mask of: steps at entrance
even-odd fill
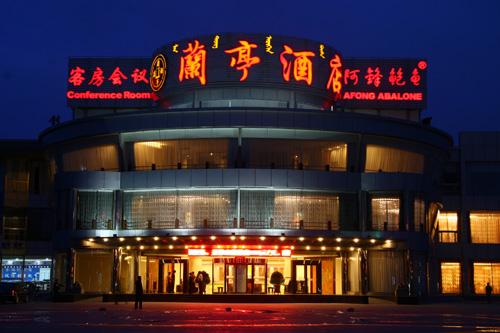
[[[304,295],[296,294],[274,295],[233,294],[190,295],[178,294],[143,294],[143,302],[194,302],[217,303],[345,303],[368,304],[368,296],[359,295]],[[114,295],[106,293],[103,297],[103,302],[132,302],[136,299],[134,294],[120,294]]]

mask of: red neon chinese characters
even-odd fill
[[[133,79],[133,83],[143,82],[147,84],[149,84],[149,80],[146,77],[146,73],[147,73],[146,69],[139,70],[138,68],[135,68],[131,76]]]
[[[359,81],[359,79],[358,75],[360,71],[359,69],[353,70],[349,69],[345,69],[344,74],[344,84],[346,84],[347,85],[349,81],[353,81],[352,85],[357,85]]]
[[[381,78],[382,80],[383,75],[380,74],[380,70],[378,66],[374,69],[373,69],[370,67],[368,67],[367,74],[365,77],[365,78],[367,81],[367,85],[372,85],[372,83],[375,87],[379,87],[381,83]]]
[[[85,72],[86,71],[78,66],[75,68],[70,70],[70,76],[68,80],[69,83],[73,84],[73,86],[80,86],[85,79],[86,78],[82,76]]]
[[[284,44],[284,51],[280,55],[280,61],[283,67],[283,77],[286,82],[290,81],[290,71],[293,66],[293,76],[296,81],[306,81],[307,85],[311,85],[313,77],[312,61],[308,58],[316,55],[312,52],[308,51],[295,52],[288,46]],[[294,56],[293,62],[288,55]]]
[[[96,68],[93,73],[92,77],[88,84],[91,85],[93,85],[99,87],[104,83],[104,79],[103,71],[100,67],[96,67]]]
[[[410,79],[410,80],[414,86],[419,86],[420,84],[421,77],[420,76],[417,68],[416,68],[412,71],[412,75]]]
[[[400,66],[396,72],[395,68],[391,68],[388,80],[393,87],[395,85],[400,86],[404,86],[406,83],[406,81],[403,81],[403,72],[401,67]]]
[[[206,51],[204,45],[200,44],[198,40],[194,40],[194,44],[188,42],[188,47],[183,50],[184,56],[182,56],[180,60],[180,64],[179,81],[181,82],[185,79],[193,79],[198,78],[201,84],[204,85],[206,84]]]
[[[233,56],[231,57],[231,61],[230,66],[242,71],[243,72],[240,81],[246,80],[248,73],[248,68],[256,64],[260,63],[260,58],[256,56],[254,57],[251,56],[251,48],[257,48],[257,44],[251,44],[246,41],[239,41],[241,46],[229,50],[223,51],[228,54],[237,53],[237,57]]]
[[[121,72],[120,67],[116,67],[111,76],[107,79],[113,82],[111,83],[114,85],[121,85],[122,83],[122,79],[127,81],[127,77]]]
[[[331,70],[329,79],[326,86],[326,90],[331,88],[333,92],[336,96],[340,96],[340,94],[342,86],[340,79],[342,76],[341,70],[342,64],[340,58],[338,54],[336,54],[330,61],[329,63]]]

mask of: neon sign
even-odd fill
[[[157,91],[162,88],[166,78],[167,72],[167,67],[166,58],[162,54],[158,54],[155,58],[152,63],[150,72],[151,74],[151,79],[150,84],[153,91]]]
[[[249,42],[242,40],[238,41],[241,45],[232,49],[224,51],[225,53],[232,54],[237,52],[237,57],[233,56],[231,59],[230,66],[242,71],[243,73],[240,81],[246,80],[248,73],[248,68],[256,64],[260,63],[260,58],[255,56],[256,57],[251,56],[251,48],[257,48],[257,44],[250,44]]]
[[[227,256],[250,257],[290,257],[292,252],[290,249],[283,249],[280,251],[276,249],[211,249],[210,252],[205,249],[188,249],[188,256]]]

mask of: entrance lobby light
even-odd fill
[[[310,250],[310,246],[306,246],[306,250]]]
[[[154,245],[154,249],[157,250],[158,249],[158,245]]]
[[[322,237],[318,237],[318,241],[321,242],[325,239]]]
[[[122,242],[126,239],[124,237],[120,237],[119,240],[121,242]]]
[[[210,236],[211,241],[212,240],[215,240],[216,238],[216,236],[212,236],[214,235]]]
[[[229,238],[234,241],[236,238],[234,235]]]
[[[285,239],[284,235],[283,237],[282,235],[279,239],[281,240],[279,241],[284,241]]]
[[[193,240],[193,241],[197,239],[197,237],[195,236],[191,236],[191,240]]]
[[[299,237],[299,241],[302,241],[300,242],[304,241],[305,238],[303,237]]]
[[[339,237],[337,237],[336,240],[336,242],[340,242],[343,240]]]
[[[158,235],[157,237],[156,235],[153,239],[156,241],[160,240],[159,239]]]
[[[356,243],[360,242],[359,241],[359,238],[354,238],[353,242],[354,241]]]
[[[263,241],[267,238],[265,236],[261,236],[258,238],[262,241]]]
[[[139,250],[143,250],[144,248],[144,246],[142,244],[139,248],[141,249]]]
[[[340,251],[341,249],[338,245],[336,248],[337,251]]]
[[[326,250],[326,247],[325,246],[321,246],[321,250],[324,251]]]
[[[370,243],[374,244],[376,241],[375,239],[370,239]]]
[[[174,239],[174,241],[178,239],[178,237],[177,236],[173,236],[172,239],[173,241]]]
[[[141,241],[142,238],[140,237],[136,237],[137,242],[138,241]]]
[[[168,247],[169,249],[173,249],[173,245],[169,245]]]
[[[245,238],[247,237],[243,236],[238,237],[241,239],[239,240],[245,240]]]
[[[108,242],[109,239],[107,238],[103,238],[104,243],[105,242]]]

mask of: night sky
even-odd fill
[[[466,130],[500,130],[500,1],[437,1],[359,1],[350,0],[340,1],[246,1],[242,0],[210,1],[104,1],[44,1],[2,0],[0,4],[0,89],[2,120],[0,124],[0,138],[36,138],[39,132],[49,126],[50,115],[59,114],[64,121],[71,119],[71,111],[66,105],[65,92],[67,85],[67,64],[69,56],[150,56],[156,48],[170,41],[202,34],[213,34],[225,32],[255,32],[286,35],[309,38],[329,44],[340,51],[344,57],[400,57],[423,58],[428,59],[428,108],[422,117],[433,117],[432,125],[448,132],[456,138],[458,132]]]

